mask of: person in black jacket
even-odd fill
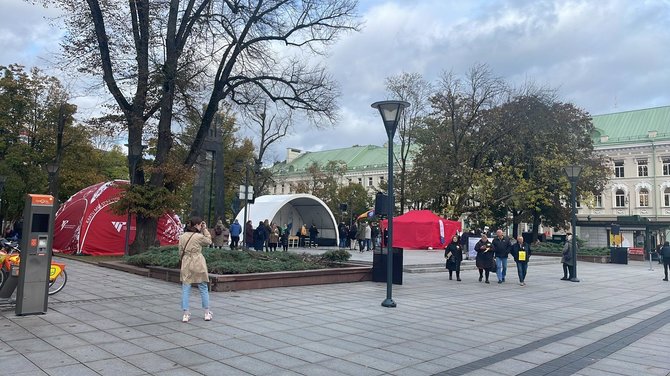
[[[659,252],[662,256],[663,260],[665,279],[664,277],[663,281],[668,281],[668,271],[670,267],[670,242],[666,241],[663,246],[659,251]]]
[[[482,232],[481,238],[475,245],[475,251],[477,252],[476,259],[476,265],[479,271],[479,282],[481,282],[485,272],[485,283],[489,284],[489,277],[490,269],[494,266],[493,253],[490,243],[486,234]]]
[[[456,235],[454,235],[451,242],[445,249],[446,268],[449,270],[449,280],[452,280],[453,272],[456,272],[457,281],[461,281],[460,276],[460,269],[462,258],[462,248],[459,242],[459,237]]]
[[[519,235],[517,238],[517,242],[512,247],[512,254],[516,263],[519,279],[519,283],[521,286],[525,286],[525,279],[527,271],[528,263],[531,253],[529,244],[524,242],[523,236]]]
[[[496,261],[496,272],[499,284],[505,282],[506,273],[507,269],[507,264],[508,256],[511,250],[511,243],[508,237],[504,236],[502,229],[498,229],[496,233],[496,237],[493,239],[492,246]]]

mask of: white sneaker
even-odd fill
[[[207,311],[205,314],[204,319],[206,321],[211,321],[213,316],[213,313],[211,311]]]
[[[182,322],[186,323],[189,322],[190,318],[190,313],[186,312],[183,314],[182,321]]]

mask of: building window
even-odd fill
[[[599,195],[595,196],[595,207],[597,208],[601,208],[603,207],[602,200],[602,195]]]
[[[615,161],[614,164],[615,168],[614,166],[615,177],[619,177],[620,178],[624,177],[624,165],[623,161]]]
[[[273,194],[277,194],[277,185],[274,185],[273,192]]]
[[[665,188],[664,193],[664,206],[666,207],[670,207],[670,188]]]
[[[281,194],[284,194],[285,192],[285,186],[283,183],[281,186]]]
[[[382,184],[385,180],[384,176],[380,176],[379,179],[380,184]]]
[[[664,157],[663,160],[663,175],[668,176],[670,176],[670,157]]]
[[[638,176],[640,177],[644,177],[648,176],[648,164],[647,166],[648,161],[645,159],[643,160],[639,160],[637,161],[638,169]]]
[[[362,178],[358,178],[358,183],[359,185],[363,185],[363,179]]]
[[[625,192],[622,190],[620,189],[616,191],[615,196],[615,207],[622,208],[620,207],[625,207],[626,198],[625,196]]]
[[[369,177],[368,180],[368,186],[371,187],[373,186],[373,177]]]
[[[639,206],[642,207],[648,207],[649,205],[649,191],[646,189],[640,189],[638,196],[639,196]]]
[[[575,202],[576,204],[576,208],[580,208],[582,207],[581,202],[581,197],[577,197]]]

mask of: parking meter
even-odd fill
[[[49,276],[52,252],[54,201],[53,196],[45,195],[28,194],[25,201],[23,232],[21,240],[21,256],[17,289],[16,308],[16,315],[42,314],[47,312]]]

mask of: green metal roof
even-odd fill
[[[592,121],[596,131],[593,136],[594,145],[599,146],[637,142],[644,140],[649,140],[649,131],[657,131],[655,139],[670,139],[670,106],[660,107],[592,116]]]
[[[305,152],[301,154],[289,163],[283,162],[275,165],[273,168],[278,174],[283,174],[304,173],[314,163],[324,166],[331,161],[341,161],[345,163],[349,171],[385,169],[388,168],[388,152],[387,147],[370,145],[358,146],[314,152]],[[400,145],[394,145],[394,153],[400,153]]]

